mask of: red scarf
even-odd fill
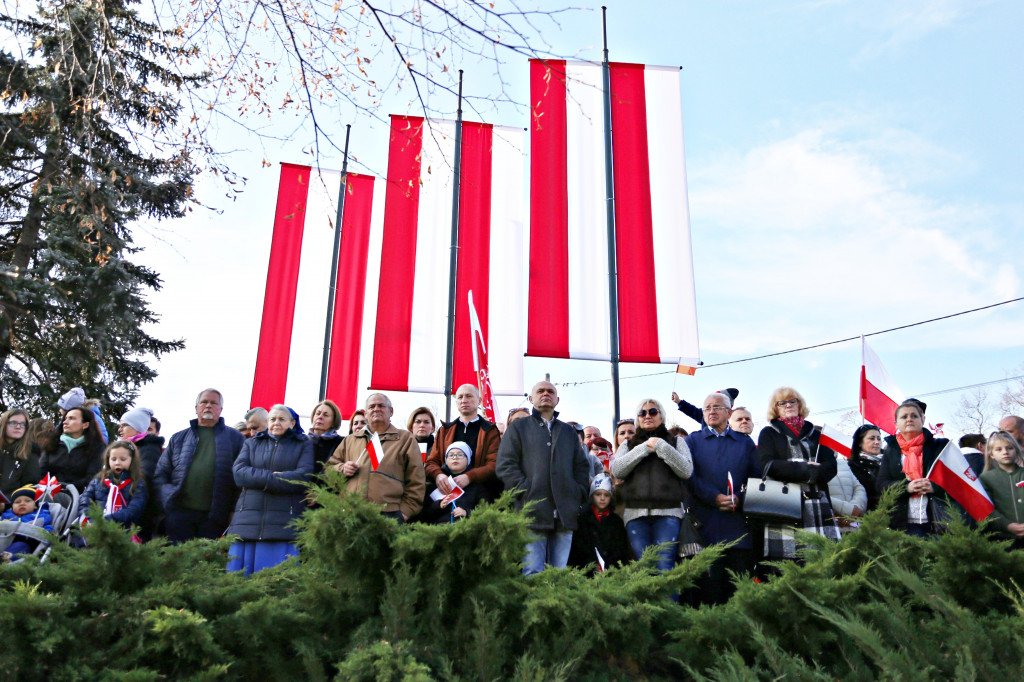
[[[800,436],[805,422],[805,418],[801,416],[796,417],[780,419],[796,436]]]
[[[109,489],[104,511],[105,514],[111,514],[122,509],[125,505],[125,500],[122,491],[131,484],[131,479],[126,479],[120,483],[114,483],[108,478],[104,478],[103,482]]]
[[[913,438],[909,440],[905,439],[902,433],[897,433],[896,438],[903,456],[902,470],[911,481],[920,479],[924,477],[923,466],[923,446],[925,439],[924,433],[922,430]]]
[[[604,518],[610,514],[610,508],[600,511],[596,506],[592,505],[592,510],[595,516],[599,522],[602,522]]]

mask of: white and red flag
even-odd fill
[[[371,465],[373,471],[377,471],[381,461],[385,458],[385,452],[381,442],[377,433],[371,431],[371,436],[366,445],[366,452],[370,461]]]
[[[977,521],[987,518],[994,508],[993,503],[957,445],[950,441],[944,448],[926,475],[927,479],[939,485]]]
[[[391,127],[387,181],[356,173],[347,173],[326,393],[348,418],[357,407],[358,395],[367,389],[443,393],[447,348],[446,304],[449,291],[455,123],[394,115]],[[465,121],[462,133],[453,384],[476,383],[466,293],[474,290],[481,332],[489,350],[489,370],[497,393],[521,395],[525,285],[523,269],[524,235],[523,130]],[[302,404],[318,393],[340,173],[282,163],[251,405]]]
[[[728,486],[728,490],[730,498],[731,503],[735,506],[735,492],[733,480],[731,473],[729,470],[727,480]]]
[[[851,442],[853,437],[847,436],[829,425],[823,423],[818,443],[831,449],[836,453],[845,457],[849,458],[852,453]]]
[[[62,486],[57,479],[52,474],[48,473],[39,482],[36,487],[35,501],[50,499],[51,501],[54,496],[62,491]]]
[[[595,546],[595,551],[597,562],[597,568],[598,572],[604,572],[606,568],[606,563],[604,559],[597,548]]]
[[[473,299],[473,293],[471,289],[468,293],[468,306],[472,339],[473,362],[477,378],[477,383],[481,396],[481,402],[484,408],[487,419],[493,423],[497,423],[495,405],[488,367],[488,360],[487,349]]]
[[[865,420],[878,426],[884,431],[890,434],[896,434],[895,419],[895,410],[904,399],[903,395],[896,386],[878,357],[862,336],[862,367],[860,385],[860,411]]]
[[[531,123],[529,304],[527,354],[533,356],[604,360],[610,359],[610,304],[607,284],[596,284],[608,276],[607,190],[605,165],[603,75],[600,63],[535,59],[531,63]],[[665,363],[695,367],[700,365],[684,155],[679,68],[617,63],[610,64],[619,346],[619,359],[624,362]]]
[[[464,490],[456,484],[452,477],[451,482],[452,490],[440,500],[440,505],[441,508],[451,505],[464,494]]]

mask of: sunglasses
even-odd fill
[[[623,419],[617,422],[616,427],[620,426],[624,424],[633,424],[635,423],[634,419],[630,418],[628,419]]]
[[[637,416],[642,418],[648,415],[652,417],[660,415],[658,408],[651,408],[647,410],[642,409],[638,411]]]

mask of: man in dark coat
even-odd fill
[[[176,543],[199,537],[208,538],[220,537],[227,526],[237,493],[233,478],[232,467],[246,438],[241,433],[227,426],[221,416],[223,405],[222,393],[215,389],[206,389],[199,394],[196,401],[197,419],[192,420],[188,428],[173,435],[159,461],[153,481],[153,489],[165,514],[165,530],[169,541]]]
[[[497,473],[507,489],[516,489],[524,492],[517,498],[518,509],[528,502],[534,502],[530,527],[539,537],[529,544],[523,564],[523,573],[527,575],[541,572],[546,565],[561,568],[566,566],[579,511],[589,494],[589,464],[584,446],[572,427],[557,419],[558,396],[553,384],[542,380],[534,386],[529,397],[534,409],[530,418],[516,420],[507,429],[498,450]]]
[[[755,444],[749,436],[735,431],[728,425],[732,411],[729,396],[723,393],[713,393],[706,397],[702,408],[705,424],[700,430],[689,435],[686,440],[693,462],[693,473],[688,482],[697,501],[693,511],[700,521],[703,540],[707,545],[738,540],[734,546],[726,550],[710,569],[699,589],[703,603],[725,603],[734,591],[729,572],[750,573],[754,565],[752,533],[745,523],[742,511],[742,489],[748,478],[761,476],[761,472]],[[733,495],[729,494],[729,475],[733,482]]]

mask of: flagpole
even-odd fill
[[[602,5],[603,61],[604,129],[607,221],[609,280],[610,355],[613,393],[613,425],[617,423],[620,414],[619,359],[618,326],[616,238],[615,229],[614,193],[610,70],[606,17],[607,7]]]
[[[351,124],[347,124],[345,142],[336,217],[329,287],[320,382],[319,395],[319,401],[326,400],[326,394],[335,302],[336,298],[336,284],[344,208],[347,185],[347,165]]]
[[[451,421],[452,378],[454,359],[454,342],[456,310],[459,212],[460,192],[462,120],[462,90],[463,70],[459,69],[459,76],[456,126],[455,135],[454,172],[452,208],[450,270],[449,276],[448,319],[447,345],[445,379],[446,421]]]

